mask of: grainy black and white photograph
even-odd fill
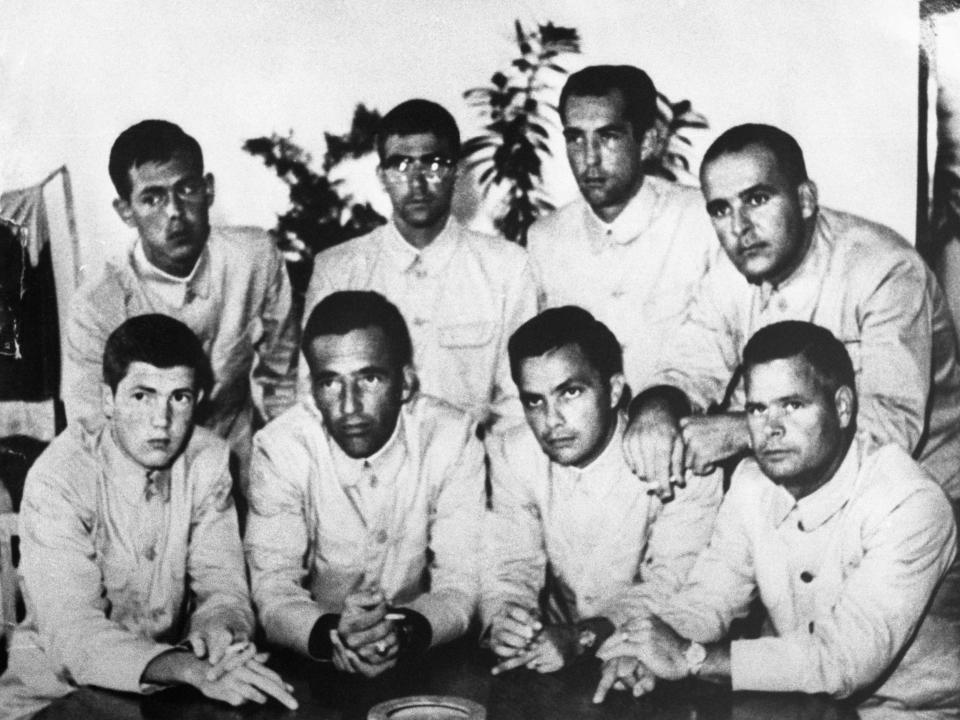
[[[0,28],[0,720],[235,718],[552,720],[644,718],[960,719],[960,3],[955,0],[607,0],[202,0],[3,0]]]

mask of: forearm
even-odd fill
[[[208,666],[204,661],[194,656],[191,652],[181,649],[172,649],[155,657],[145,668],[141,677],[141,682],[145,684],[166,685],[173,685],[184,684],[198,687],[207,672]]]
[[[708,643],[705,647],[707,654],[702,666],[697,674],[699,678],[712,682],[721,683],[729,683],[731,676],[730,653],[730,646],[729,642]]]

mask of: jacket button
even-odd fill
[[[800,579],[805,583],[810,583],[814,578],[813,574],[807,571],[800,572]]]

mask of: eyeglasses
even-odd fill
[[[194,204],[201,202],[206,198],[207,185],[203,178],[184,179],[171,187],[173,188],[150,187],[137,196],[138,201],[152,210],[167,206],[170,199],[170,189],[177,198],[185,203]]]
[[[438,183],[448,176],[455,164],[454,160],[441,155],[428,154],[417,157],[401,155],[392,155],[385,159],[381,165],[388,182],[395,184],[411,181],[421,176],[429,183]]]

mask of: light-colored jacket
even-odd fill
[[[344,598],[362,585],[377,584],[391,604],[408,607],[424,615],[432,626],[434,645],[464,634],[474,612],[478,590],[477,552],[484,501],[484,451],[475,434],[475,421],[446,403],[418,394],[401,411],[394,436],[368,464],[376,480],[376,494],[356,486],[363,480],[364,460],[353,460],[357,471],[344,471],[350,461],[327,435],[319,410],[308,398],[256,434],[249,492],[250,515],[244,540],[255,604],[269,640],[306,653],[310,631],[321,614],[342,612]],[[376,500],[376,512],[365,511],[364,501]]]
[[[512,602],[527,608],[538,608],[538,597],[551,574],[549,604],[541,609],[549,621],[568,623],[595,616],[607,617],[616,625],[644,614],[648,599],[672,593],[680,587],[696,557],[708,542],[722,494],[719,473],[692,480],[665,504],[649,493],[627,467],[621,448],[624,419],[620,418],[618,431],[599,457],[583,469],[562,466],[549,460],[526,425],[489,442],[493,494],[491,511],[486,514],[483,536],[481,618],[485,627],[505,603]]]

